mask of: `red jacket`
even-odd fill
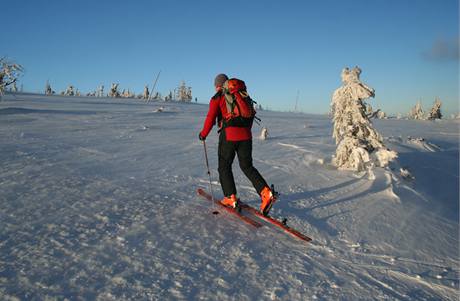
[[[227,114],[227,110],[225,96],[219,91],[211,98],[209,108],[204,124],[202,131],[199,133],[202,137],[206,138],[214,125],[215,125],[217,119],[219,123],[219,127],[223,126],[222,125],[222,116]],[[251,127],[235,127],[229,126],[224,128],[227,141],[241,141],[248,140],[252,139]]]

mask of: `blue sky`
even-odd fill
[[[374,109],[379,108],[391,114],[406,113],[419,99],[427,110],[438,95],[443,102],[445,114],[458,112],[459,101],[458,16],[458,0],[410,0],[310,1],[306,0],[226,1],[183,1],[175,0],[153,1],[77,1],[63,0],[34,1],[15,0],[2,4],[3,31],[0,46],[0,56],[5,56],[23,65],[26,70],[21,80],[26,91],[43,91],[47,79],[54,89],[61,92],[70,83],[83,92],[94,90],[101,83],[108,87],[113,81],[140,94],[145,84],[151,85],[157,73],[162,70],[157,88],[164,96],[183,80],[192,87],[193,95],[206,104],[213,93],[213,78],[220,72],[245,80],[254,99],[266,107],[278,110],[293,110],[299,90],[299,109],[309,113],[324,113],[328,111],[333,91],[340,86],[340,73],[343,67],[359,65],[362,69],[361,80],[376,90],[376,98],[370,101]]]

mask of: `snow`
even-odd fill
[[[268,225],[256,230],[224,212],[214,215],[215,207],[195,194],[196,187],[209,188],[202,143],[196,138],[207,111],[207,105],[154,102],[147,104],[139,100],[50,96],[25,94],[6,95],[0,105],[0,300],[200,300],[457,300],[459,291],[459,121],[374,120],[374,126],[383,137],[386,146],[398,152],[397,164],[364,172],[338,171],[329,161],[335,151],[331,121],[327,116],[261,111],[262,125],[271,129],[266,140],[254,139],[254,164],[270,183],[274,183],[282,195],[272,210],[275,217],[288,217],[288,224],[312,238],[314,242],[304,243]],[[221,196],[217,173],[217,136],[214,131],[207,140],[207,144],[215,197]],[[240,197],[256,207],[259,202],[256,193],[235,163],[234,169]],[[400,175],[401,167],[413,177],[406,179]],[[255,125],[254,134],[262,130]]]

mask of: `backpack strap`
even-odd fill
[[[227,114],[232,114],[235,106],[235,101],[234,96],[228,93],[224,93],[225,103],[226,101]]]

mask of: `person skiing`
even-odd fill
[[[237,191],[232,170],[232,164],[236,154],[238,157],[239,165],[245,176],[249,179],[261,198],[260,212],[267,216],[276,198],[265,180],[253,165],[252,154],[252,132],[251,134],[252,120],[249,124],[239,125],[230,125],[223,117],[228,116],[229,106],[228,104],[229,90],[225,88],[229,81],[228,75],[222,74],[218,74],[215,78],[214,83],[216,94],[211,98],[208,112],[202,129],[198,135],[200,140],[204,141],[215,124],[217,119],[219,128],[218,159],[218,169],[219,177],[224,196],[220,202],[224,205],[235,209],[238,205]]]

